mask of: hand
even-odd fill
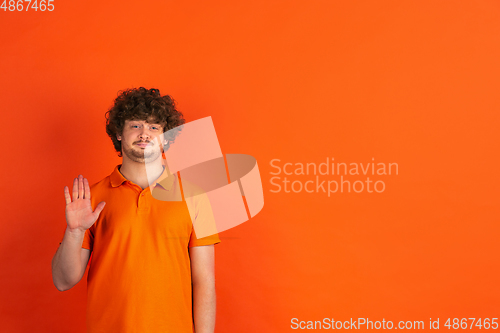
[[[78,230],[84,232],[94,224],[105,205],[105,202],[100,202],[93,213],[90,200],[91,196],[88,180],[81,175],[79,177],[74,179],[73,188],[73,202],[70,196],[68,186],[65,186],[64,190],[66,202],[66,207],[65,211],[67,224],[70,231],[74,231]]]

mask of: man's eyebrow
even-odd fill
[[[147,124],[152,125],[162,126],[163,125],[159,122],[151,122],[145,121]],[[126,120],[130,123],[139,123],[143,121],[141,120],[139,120],[135,119],[133,120]]]

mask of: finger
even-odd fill
[[[84,199],[89,199],[91,198],[91,194],[89,184],[87,179],[85,177],[83,180],[85,188],[84,197]]]
[[[96,207],[93,214],[94,214],[94,218],[97,220],[98,217],[101,212],[105,206],[106,204],[106,202],[100,202]]]
[[[75,178],[73,184],[72,195],[72,199],[75,200],[78,198],[78,180],[79,179]]]
[[[84,188],[83,183],[83,176],[81,175],[79,175],[78,180],[78,198],[82,199],[83,197]]]
[[[64,191],[66,204],[70,204],[71,202],[71,198],[69,193],[69,189],[66,185],[64,188]]]

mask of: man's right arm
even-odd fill
[[[82,247],[83,240],[85,232],[79,231],[80,230],[71,231],[67,228],[62,242],[52,260],[52,271],[53,283],[59,291],[65,291],[70,289],[78,283],[84,275],[90,256],[91,251]]]
[[[80,281],[84,274],[90,257],[90,250],[82,248],[83,241],[86,230],[90,228],[98,218],[106,203],[101,201],[92,212],[91,203],[91,194],[88,180],[81,175],[74,179],[72,197],[67,186],[64,189],[66,204],[66,218],[67,226],[63,240],[55,254],[52,261],[52,272],[53,282],[58,290],[63,291],[70,289]]]

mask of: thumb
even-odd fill
[[[104,202],[100,202],[96,207],[94,211],[94,216],[97,218],[105,206],[106,202],[102,201]]]

